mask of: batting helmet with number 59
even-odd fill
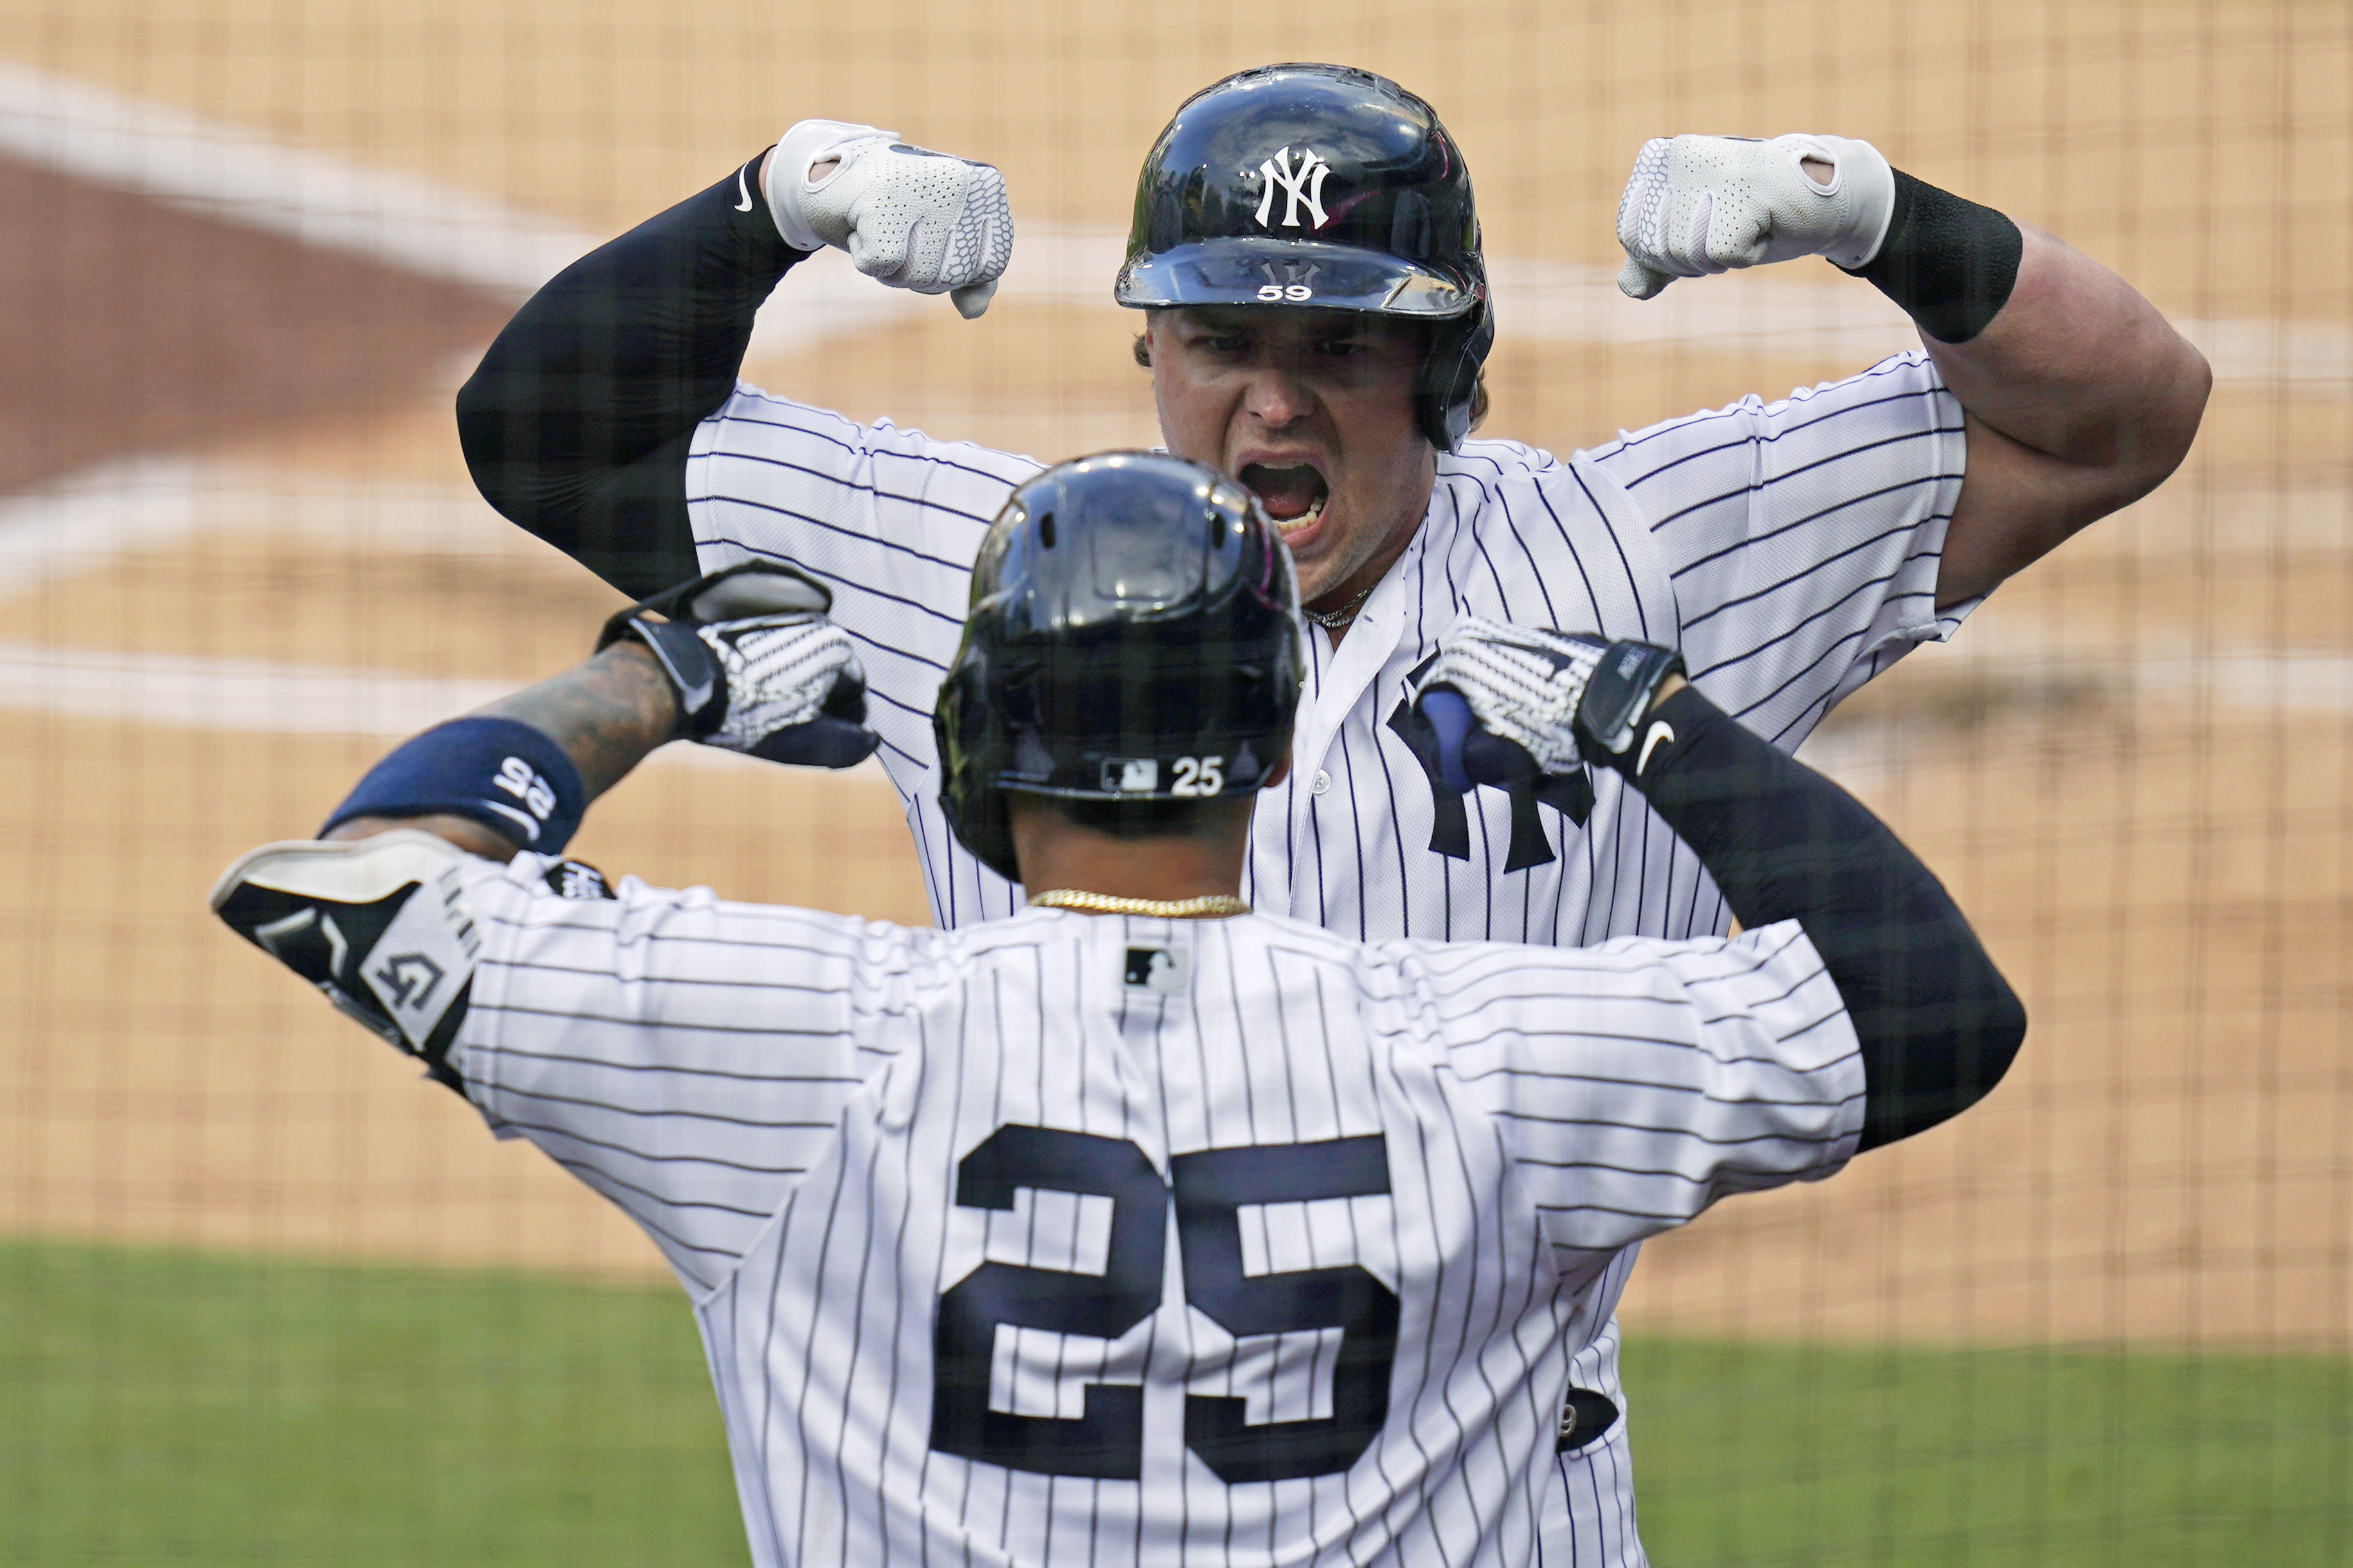
[[[1118,303],[1137,309],[1229,305],[1343,310],[1429,323],[1415,395],[1417,426],[1439,450],[1452,450],[1471,428],[1479,375],[1494,335],[1472,184],[1459,149],[1428,104],[1388,79],[1358,68],[1289,63],[1241,71],[1185,102],[1147,156],[1138,184],[1127,258],[1114,283]]]

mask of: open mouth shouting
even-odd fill
[[[1330,495],[1328,480],[1315,463],[1306,458],[1267,459],[1243,463],[1237,477],[1254,495],[1283,537],[1295,550],[1312,539]]]

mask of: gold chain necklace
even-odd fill
[[[1351,625],[1377,583],[1356,594],[1340,610],[1328,612],[1319,611],[1302,605],[1300,612],[1304,618],[1326,629],[1337,630]]]
[[[1232,894],[1204,895],[1181,900],[1165,900],[1102,894],[1076,889],[1060,889],[1029,895],[1028,904],[1097,912],[1172,919],[1211,918],[1247,914],[1250,906]]]

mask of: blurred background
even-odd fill
[[[924,0],[856,8],[694,0],[0,0],[0,1562],[33,1563],[740,1563],[742,1535],[691,1319],[643,1237],[525,1145],[495,1145],[471,1112],[217,927],[203,908],[214,875],[252,844],[306,834],[388,742],[579,658],[617,595],[490,513],[465,479],[448,403],[484,342],[533,285],[597,242],[721,178],[804,116],[864,121],[1005,169],[1021,232],[1011,272],[983,321],[864,284],[835,256],[796,269],[765,311],[745,377],[781,395],[1050,458],[1155,438],[1148,389],[1108,292],[1139,157],[1182,96],[1236,68],[1289,58],[1345,60],[1396,76],[1440,109],[1477,174],[1501,326],[1487,431],[1566,452],[1664,417],[1853,373],[1913,340],[1876,292],[1813,261],[1679,285],[1648,306],[1616,295],[1615,199],[1641,141],[1679,131],[1863,136],[1908,171],[2056,232],[2141,287],[2213,361],[2217,389],[2194,455],[2170,484],[2005,587],[1949,648],[1925,649],[1835,715],[1808,752],[1893,817],[1979,921],[2034,1018],[2021,1065],[1986,1107],[1816,1187],[1736,1203],[1647,1247],[1623,1312],[1643,1533],[1659,1565],[2353,1563],[2353,1035],[2348,1004],[2353,731],[2353,13],[2339,0],[1599,0],[1168,5]],[[574,851],[613,874],[915,921],[925,907],[895,800],[876,772],[819,777],[667,752],[600,808]]]

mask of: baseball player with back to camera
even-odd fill
[[[2063,244],[1896,171],[1870,144],[1832,136],[1677,137],[1644,146],[1618,213],[1628,292],[1647,298],[1683,277],[1822,254],[1894,298],[1919,321],[1923,344],[1843,382],[1668,422],[1567,458],[1472,435],[1494,321],[1463,157],[1429,105],[1380,77],[1335,66],[1290,65],[1239,73],[1187,100],[1145,160],[1117,300],[1135,309],[1167,449],[1215,466],[1257,495],[1293,550],[1308,620],[1307,685],[1288,777],[1259,795],[1242,892],[1254,904],[1360,940],[1406,936],[1580,945],[1620,935],[1693,937],[1728,930],[1728,907],[1689,847],[1607,768],[1455,794],[1438,778],[1441,738],[1407,696],[1463,617],[1566,627],[1677,647],[1701,691],[1761,736],[1793,750],[1830,707],[1923,640],[1947,637],[1986,593],[2080,527],[2160,483],[2188,448],[2209,384],[2204,362],[2126,284]],[[949,831],[930,722],[934,693],[959,645],[973,554],[1009,489],[1038,471],[1033,460],[849,419],[744,385],[735,377],[758,305],[805,254],[838,245],[881,285],[943,292],[976,316],[1012,252],[1011,224],[997,172],[856,124],[808,120],[719,184],[576,262],[518,312],[459,397],[459,428],[477,483],[501,511],[634,596],[746,559],[787,561],[824,582],[870,678],[882,764],[902,796],[937,921],[949,928],[1014,912],[1022,894]],[[1576,1366],[1546,1555],[1581,1564],[1641,1563],[1613,1326]],[[1186,787],[1218,794],[1231,770],[1200,759]],[[1630,1247],[1600,1288],[1612,1301],[1634,1259]]]
[[[1733,1194],[1830,1175],[1855,1153],[1955,1115],[2000,1079],[2025,1029],[2018,1003],[1937,882],[1869,812],[1686,685],[1671,648],[1459,617],[1409,696],[1433,725],[1449,792],[1605,770],[1691,847],[1746,928],[1739,938],[1622,938],[1591,948],[1345,938],[1240,898],[1257,800],[1284,787],[1306,662],[1288,554],[1250,496],[1207,466],[1141,452],[1064,464],[1019,486],[978,549],[969,615],[934,717],[948,831],[985,866],[1031,889],[1027,910],[949,931],[603,881],[555,859],[589,800],[676,735],[778,760],[835,763],[870,749],[859,655],[813,577],[764,562],[729,567],[617,616],[589,663],[399,747],[330,816],[329,841],[269,845],[230,868],[213,900],[223,918],[464,1094],[501,1135],[527,1137],[644,1226],[694,1298],[756,1563],[1525,1564],[1536,1558],[1553,1434],[1573,1367],[1605,1329],[1624,1249]],[[1225,788],[1186,790],[1219,755]]]

